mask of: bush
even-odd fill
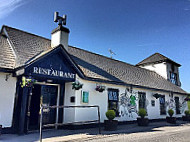
[[[190,115],[190,111],[188,110],[186,110],[185,113],[186,116],[189,116]]]
[[[114,110],[108,110],[106,113],[106,118],[107,116],[108,120],[113,120],[116,116],[116,114]]]
[[[169,116],[172,117],[174,113],[175,112],[171,109],[169,109],[168,112]]]
[[[142,108],[140,108],[138,114],[141,118],[144,118],[146,115],[147,114],[146,109]]]

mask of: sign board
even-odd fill
[[[55,80],[53,79],[59,80],[72,81],[76,80],[75,79],[76,74],[72,65],[68,60],[68,59],[58,52],[58,53],[51,54],[35,62],[26,68],[25,71],[26,74],[29,75],[33,76],[35,79],[40,78],[50,79]]]

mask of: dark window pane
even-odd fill
[[[139,108],[143,108],[146,109],[146,93],[142,92],[138,92],[139,102]]]
[[[159,100],[160,100],[160,114],[162,115],[166,115],[166,110],[165,101],[165,97],[166,96],[162,95]]]
[[[119,116],[118,103],[119,99],[118,98],[119,94],[119,90],[115,89],[108,89],[108,107],[109,111],[110,109],[115,111],[116,112],[116,116]]]
[[[175,101],[176,109],[176,114],[181,114],[180,110],[179,97],[175,97]]]

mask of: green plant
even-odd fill
[[[169,116],[172,117],[174,113],[175,112],[171,109],[169,109],[168,112]]]
[[[72,83],[72,89],[78,90],[82,88],[83,84],[82,84],[78,81],[76,81]]]
[[[106,118],[107,116],[108,120],[113,120],[116,116],[116,114],[114,110],[108,110],[106,113]]]
[[[190,115],[190,111],[188,110],[186,110],[185,113],[186,116],[189,116]]]
[[[142,108],[140,108],[138,112],[138,115],[142,118],[144,118],[146,115],[147,114],[146,109]]]
[[[33,86],[37,81],[31,77],[27,78],[26,77],[22,77],[22,82],[20,83],[22,88],[25,87],[33,87]]]

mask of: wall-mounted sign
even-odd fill
[[[151,104],[154,108],[155,104],[155,100],[151,100]]]
[[[61,53],[57,51],[57,53],[53,53],[48,55],[33,63],[25,69],[25,73],[26,75],[30,75],[37,79],[53,80],[59,80],[68,81],[72,82],[75,81],[76,74],[74,66],[69,61],[62,53],[61,55],[62,51]]]
[[[75,78],[75,74],[69,72],[65,72],[60,70],[55,70],[51,68],[51,69],[39,67],[33,67],[33,74],[38,74],[52,76],[58,77],[69,78],[74,79]]]
[[[85,91],[82,91],[82,97],[81,95],[82,103],[88,103],[89,101],[89,92]]]

